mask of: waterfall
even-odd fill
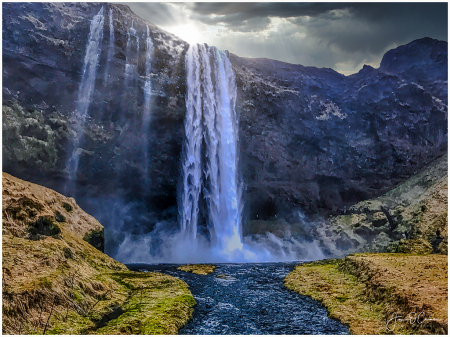
[[[199,209],[198,204],[202,181],[201,172],[201,164],[202,120],[201,82],[200,73],[201,71],[198,50],[198,46],[190,46],[188,51],[186,60],[188,93],[187,94],[186,103],[187,113],[185,123],[185,130],[186,140],[184,146],[183,181],[182,211],[181,218],[181,229],[191,238],[195,239],[197,232],[197,222]]]
[[[217,195],[215,202],[219,201],[219,209],[217,214],[210,213],[218,217],[212,220],[215,231],[215,237],[222,252],[231,252],[243,249],[241,234],[240,194],[238,189],[237,152],[237,122],[235,114],[236,90],[235,78],[233,70],[228,58],[224,52],[215,49],[215,58],[216,100],[218,106],[216,112],[216,124],[220,125],[219,148],[210,150],[211,156],[215,154],[219,162],[218,165],[219,184],[215,189]],[[212,129],[215,125],[211,125],[207,128]]]
[[[145,72],[144,95],[144,105],[142,121],[144,141],[143,144],[144,161],[145,179],[144,179],[148,185],[149,173],[149,160],[147,146],[148,146],[149,138],[148,136],[150,123],[151,113],[150,109],[152,88],[151,85],[151,61],[153,49],[153,43],[150,34],[149,27],[147,26],[146,44],[145,45],[146,49],[145,66]]]
[[[181,218],[181,228],[191,240],[196,238],[199,215],[199,200],[201,188],[203,187],[207,203],[210,234],[213,253],[220,258],[231,261],[237,257],[245,254],[242,241],[241,226],[241,203],[238,173],[237,138],[237,121],[235,113],[236,93],[235,75],[226,53],[215,48],[202,45],[191,45],[186,56],[187,80],[188,91],[186,101],[187,113],[185,123],[185,130],[186,138],[184,146],[183,179],[183,188]],[[204,139],[206,146],[205,156],[202,156],[202,143]],[[202,171],[202,164],[205,159],[206,169]]]
[[[107,54],[107,61],[105,73],[104,78],[104,83],[105,87],[106,87],[108,79],[110,63],[114,53],[114,37],[113,16],[113,8],[110,8],[108,13],[109,19],[109,42]]]
[[[132,26],[128,29],[127,36],[126,56],[125,73],[125,78],[126,84],[131,74],[132,75],[135,72],[137,68],[139,48],[139,37],[138,37],[136,29],[133,27],[134,23],[134,18],[132,21]],[[137,46],[135,55],[132,55],[132,50],[131,52],[132,44],[132,38],[133,36],[136,40]]]
[[[104,12],[103,6],[98,13],[91,21],[90,28],[82,72],[82,77],[78,91],[78,97],[76,111],[76,116],[75,135],[72,141],[73,145],[72,154],[66,165],[66,171],[68,172],[69,186],[66,185],[66,194],[73,194],[74,184],[75,184],[79,161],[80,149],[78,148],[83,134],[85,121],[90,103],[92,94],[95,86],[96,73],[101,49],[101,44],[103,36]]]
[[[125,53],[125,76],[123,86],[122,111],[128,111],[130,106],[136,102],[136,97],[137,85],[136,80],[138,76],[139,48],[140,50],[139,41],[139,37],[137,32],[135,28],[133,27],[134,23],[134,18],[130,27],[127,32],[127,43]]]

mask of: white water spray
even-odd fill
[[[127,36],[126,56],[125,73],[125,88],[127,87],[129,79],[132,75],[136,73],[138,64],[139,44],[139,37],[135,28],[133,27],[134,23],[134,18],[132,21],[132,26],[128,29]],[[132,37],[136,38],[136,45],[137,43],[136,51],[135,55],[132,55]]]
[[[69,186],[66,185],[66,195],[75,193],[73,190],[75,182],[78,168],[80,151],[79,146],[84,127],[85,121],[90,103],[92,94],[95,86],[96,73],[101,49],[101,44],[103,37],[104,11],[103,6],[91,22],[82,73],[82,78],[79,86],[76,113],[75,135],[73,139],[73,147],[72,154],[66,165],[66,171],[68,172]]]

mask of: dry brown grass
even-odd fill
[[[92,230],[101,230],[103,227],[95,218],[86,213],[79,207],[74,199],[66,197],[53,190],[14,177],[6,173],[2,173],[2,185],[3,189],[2,198],[2,208],[3,222],[2,226],[3,234],[10,234],[21,237],[20,232],[26,236],[26,227],[41,216],[49,216],[57,223],[55,216],[58,213],[64,216],[64,221],[59,224],[72,232],[76,233],[82,237],[88,232]]]
[[[387,334],[386,323],[396,313],[404,318],[414,312],[418,314],[423,311],[427,317],[435,320],[420,324],[414,324],[398,322],[393,330],[397,334],[423,333],[446,334],[448,330],[448,301],[447,256],[441,255],[418,256],[402,254],[356,254],[341,260],[331,260],[299,265],[285,278],[285,286],[301,294],[310,296],[315,299],[321,301],[327,308],[331,317],[337,318],[350,327],[350,332],[354,334]]]
[[[140,317],[140,322],[121,320],[122,333],[131,333],[136,331],[136,326],[141,327],[149,320],[144,317],[153,316],[153,324],[144,329],[145,333],[175,333],[190,317],[194,300],[185,283],[168,275],[137,273],[131,272],[122,264],[104,254],[83,240],[84,234],[93,229],[102,229],[100,224],[76,205],[75,201],[46,188],[20,180],[3,173],[3,234],[2,238],[3,254],[3,320],[2,333],[7,334],[79,334],[97,333],[97,323],[116,308],[121,307],[124,315],[132,310],[130,303],[138,304],[145,307],[146,316]],[[60,229],[55,235],[51,233],[35,235],[30,232],[34,222],[41,216],[47,216]],[[116,333],[114,320],[108,323],[111,330],[101,330],[105,333]],[[56,211],[64,216],[63,222],[56,222]],[[161,306],[167,309],[163,315],[158,312]],[[150,301],[153,306],[143,305]]]
[[[177,269],[182,271],[189,272],[201,275],[205,275],[210,274],[215,272],[216,266],[207,264],[188,264],[190,265],[186,265],[178,267]]]

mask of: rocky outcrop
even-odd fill
[[[3,8],[3,165],[4,171],[63,192],[68,174],[66,167],[70,155],[70,141],[77,132],[76,103],[91,19],[103,8],[105,20],[97,75],[85,126],[78,149],[79,159],[76,199],[82,206],[106,226],[106,251],[113,256],[124,232],[137,236],[150,232],[158,225],[173,229],[178,226],[178,195],[185,114],[186,74],[184,59],[188,44],[135,15],[127,6],[101,3],[4,3]],[[244,183],[244,230],[254,221],[271,221],[282,218],[288,223],[293,223],[297,211],[306,212],[310,217],[334,214],[357,202],[383,194],[443,154],[447,147],[447,43],[430,39],[421,39],[387,52],[378,70],[366,65],[358,74],[344,76],[330,69],[307,67],[266,59],[249,59],[230,54],[238,86],[237,112],[239,116],[240,167]],[[149,77],[151,84],[151,119],[147,129],[143,129],[144,86]],[[153,45],[150,76],[146,72],[145,42],[148,27]],[[110,18],[112,23],[114,40],[111,39]],[[378,214],[381,228],[382,215]]]
[[[342,256],[351,252],[392,252],[428,254],[432,253],[447,254],[448,248],[448,155],[446,154],[415,175],[381,197],[360,202],[343,211],[341,215],[331,217],[324,223],[316,227],[316,236],[321,238],[325,250],[332,255]]]
[[[144,273],[130,272],[127,267],[99,251],[87,242],[93,238],[97,248],[104,243],[101,241],[103,228],[94,218],[83,211],[72,198],[68,198],[50,189],[24,181],[3,173],[2,234],[2,333],[7,334],[133,334],[175,334],[191,316],[195,302],[185,283],[176,278],[158,273]]]
[[[33,240],[41,240],[47,237],[60,238],[64,228],[84,239],[98,249],[102,251],[104,245],[103,226],[93,217],[84,212],[77,204],[73,198],[69,198],[47,188],[18,179],[4,172],[2,178],[3,189],[2,193],[3,203],[2,217],[3,221],[2,234]]]

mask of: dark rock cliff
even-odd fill
[[[180,179],[181,154],[184,134],[185,96],[186,90],[184,57],[188,47],[187,43],[136,16],[127,6],[95,3],[3,3],[3,170],[16,176],[62,191],[67,175],[65,168],[70,155],[68,143],[74,133],[76,103],[91,19],[104,7],[105,19],[99,66],[85,130],[81,144],[76,196],[83,208],[98,218],[106,227],[107,253],[112,254],[121,237],[115,234],[123,231],[137,235],[151,231],[159,222],[169,226],[177,226],[177,190]],[[425,38],[387,52],[378,70],[366,65],[358,74],[344,76],[330,69],[309,67],[265,59],[247,59],[231,54],[230,59],[235,70],[238,89],[237,111],[240,119],[239,139],[241,172],[244,180],[245,220],[269,220],[278,215],[288,220],[295,208],[314,216],[337,212],[343,207],[384,193],[444,153],[447,147],[447,43]],[[145,72],[145,40],[148,25],[153,43],[151,121],[148,130],[142,130]],[[114,35],[113,54],[109,62],[107,58],[110,41],[109,17],[112,12]],[[125,87],[125,66],[127,58],[136,66]],[[147,178],[143,158],[146,152],[149,159],[149,173]],[[143,145],[144,133],[148,134],[148,142]],[[132,26],[136,34],[128,36]]]
[[[116,220],[118,209],[112,209],[119,195],[119,208],[130,204],[132,217],[113,226],[127,227],[127,231],[139,233],[149,231],[154,224],[166,218],[177,219],[177,187],[183,136],[183,126],[185,110],[185,80],[184,55],[188,46],[185,42],[134,15],[127,6],[105,4],[35,3],[4,3],[3,8],[3,166],[5,171],[63,192],[67,177],[66,164],[71,154],[69,142],[75,132],[77,96],[91,20],[103,6],[105,15],[101,51],[94,90],[88,112],[85,131],[80,145],[81,151],[75,196],[85,208],[106,224]],[[142,130],[145,71],[145,41],[148,24],[153,44],[151,80],[152,85],[150,130]],[[128,87],[124,85],[128,38],[130,40],[129,63],[137,66],[131,76]],[[112,12],[114,33],[113,54],[108,65],[107,58],[110,41],[109,17]],[[145,180],[143,153],[148,152],[151,179]],[[143,133],[148,133],[148,142],[142,145]],[[137,33],[127,37],[132,25]],[[107,216],[102,207],[106,205]]]
[[[445,152],[447,145],[447,42],[424,38],[386,53],[378,70],[366,65],[359,73],[346,77],[330,69],[320,69],[265,59],[248,59],[232,56],[238,83],[238,108],[240,119],[241,166],[247,186],[248,210],[251,218],[268,219],[279,213],[297,207],[309,213],[335,211],[350,204],[382,194]]]

